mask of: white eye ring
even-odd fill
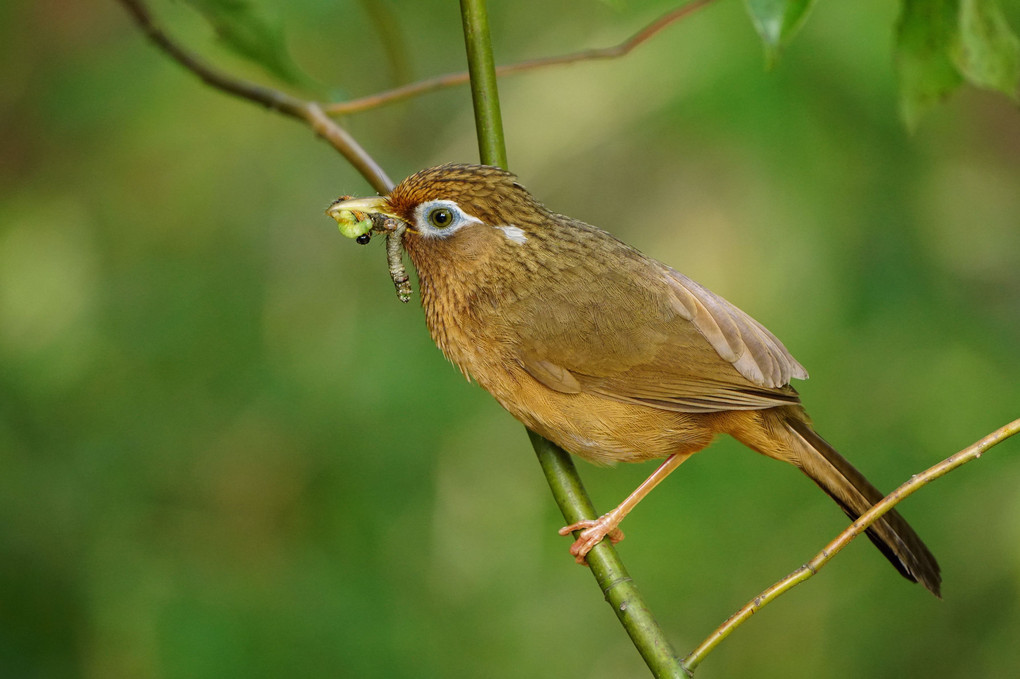
[[[414,210],[414,228],[424,237],[446,238],[470,223],[482,224],[481,220],[466,213],[453,201],[447,200],[433,200],[421,204]]]

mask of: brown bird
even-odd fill
[[[398,229],[418,276],[428,329],[445,356],[488,391],[520,422],[570,452],[594,463],[634,462],[666,458],[659,468],[620,505],[597,520],[579,522],[559,532],[582,531],[570,550],[580,563],[602,538],[622,539],[618,523],[661,480],[720,433],[729,434],[755,451],[798,467],[854,519],[884,496],[814,430],[789,380],[807,378],[807,373],[773,334],[741,310],[670,267],[640,253],[603,230],[547,209],[508,172],[491,166],[443,165],[409,176],[384,197],[339,200],[326,211],[363,243],[370,223],[376,231]],[[903,576],[940,595],[940,570],[935,558],[901,515],[892,510],[866,531],[870,539]],[[352,233],[352,222],[365,226]]]

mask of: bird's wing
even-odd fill
[[[770,332],[745,313],[675,270],[647,258],[631,259],[625,266],[604,270],[595,275],[581,268],[560,272],[555,290],[518,300],[507,309],[512,322],[527,324],[527,339],[517,346],[518,361],[532,377],[554,390],[569,393],[590,392],[616,399],[680,412],[707,412],[740,409],[760,409],[798,401],[796,393],[788,384],[791,378],[807,378],[806,371]]]

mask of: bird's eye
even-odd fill
[[[426,216],[428,223],[434,227],[441,229],[448,227],[454,222],[454,217],[453,213],[449,208],[443,207],[436,207],[428,212]]]
[[[463,227],[472,224],[481,224],[480,220],[465,213],[461,207],[451,200],[433,200],[421,203],[415,208],[413,218],[413,232],[425,238],[449,238]]]

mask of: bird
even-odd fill
[[[790,380],[808,378],[807,371],[769,330],[737,307],[671,267],[644,254],[601,229],[546,208],[508,171],[488,165],[447,164],[418,171],[383,196],[338,199],[327,210],[347,235],[366,243],[372,230],[396,234],[418,274],[421,302],[430,334],[444,355],[528,428],[582,459],[598,464],[664,460],[646,481],[609,513],[561,528],[561,536],[580,531],[569,551],[582,565],[593,546],[607,537],[615,543],[623,537],[619,522],[664,478],[720,434],[727,434],[760,454],[795,465],[854,520],[885,496],[816,432]],[[891,509],[866,531],[869,538],[900,574],[940,597],[941,569],[927,546],[899,513]]]

